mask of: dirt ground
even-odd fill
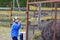
[[[4,27],[0,27],[0,40],[11,40],[10,32],[11,28]]]

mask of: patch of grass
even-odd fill
[[[0,24],[0,27],[8,27],[9,29],[10,25],[6,25],[8,24],[4,25],[6,24]]]
[[[12,14],[26,14],[26,11],[12,11]],[[0,14],[10,14],[10,11],[0,11]],[[29,12],[31,14],[34,12]]]
[[[2,22],[10,22],[10,20],[8,19],[6,20],[0,20]]]

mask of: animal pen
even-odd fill
[[[10,6],[11,8],[11,2],[0,2],[0,26],[5,26],[10,25],[10,20],[11,16],[10,18],[11,14],[10,16],[11,10]],[[2,4],[2,5],[1,6],[1,4]]]
[[[27,0],[27,5],[26,5],[26,18],[27,19],[26,22],[27,24],[26,24],[26,40],[60,40],[59,38],[60,38],[60,36],[59,34],[60,32],[59,29],[60,28],[59,25],[60,25],[60,22],[59,22],[60,21],[60,12],[59,12],[60,11],[58,6],[60,4],[60,0],[47,0],[47,1],[40,1],[40,2],[39,1],[33,1],[32,3],[30,0]],[[37,35],[40,34],[39,36],[36,37],[36,34],[35,37],[34,37],[34,34],[39,31],[39,33],[37,33]],[[30,18],[30,15],[33,13],[33,15],[31,16],[32,18]],[[32,5],[32,8],[31,8]],[[33,16],[33,15],[35,15]],[[34,37],[34,38],[33,37]]]
[[[19,2],[19,0],[13,0],[11,2],[8,2],[6,1],[6,2],[0,2],[0,24],[1,26],[6,26],[8,27],[12,25],[12,22],[14,17],[19,17],[23,21],[26,23],[24,20],[25,19],[27,18],[25,17],[26,15],[24,10],[26,9],[23,7],[24,5],[23,5],[23,2]],[[22,5],[19,4],[21,3]],[[3,4],[2,6],[1,4]],[[23,19],[23,18],[25,18]],[[22,6],[22,7],[21,7]],[[20,7],[21,7],[21,8]]]

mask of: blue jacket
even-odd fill
[[[18,37],[18,32],[21,27],[21,24],[19,23],[14,22],[12,26],[11,32],[11,36],[14,37]]]

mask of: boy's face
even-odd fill
[[[16,19],[15,22],[19,22],[19,19]]]

